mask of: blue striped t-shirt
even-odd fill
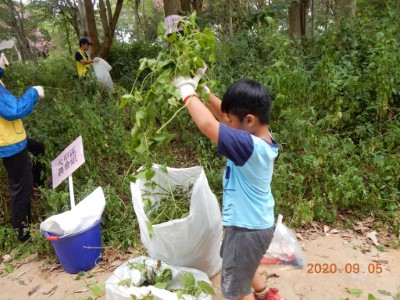
[[[273,173],[274,161],[278,154],[279,145],[274,141],[270,143],[265,140],[252,135],[248,132],[231,128],[221,123],[219,128],[218,145],[218,153],[228,158],[223,178],[223,199],[222,220],[224,226],[236,226],[251,229],[265,229],[274,225],[274,199],[272,194],[270,185]]]

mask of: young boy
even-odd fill
[[[218,153],[227,157],[227,163],[223,178],[223,207],[222,212],[225,229],[223,242],[221,247],[222,267],[221,283],[223,296],[228,299],[280,299],[278,294],[271,295],[278,290],[274,289],[269,292],[261,276],[257,271],[261,258],[268,248],[274,234],[274,201],[271,191],[270,184],[273,172],[274,159],[277,157],[279,145],[272,139],[268,127],[271,102],[268,90],[262,84],[252,80],[244,79],[238,81],[229,87],[224,96],[222,101],[208,91],[209,101],[204,105],[195,93],[201,75],[194,78],[179,77],[174,81],[175,85],[180,91],[182,99],[197,127],[209,138],[218,145]],[[204,73],[201,69],[199,74]]]

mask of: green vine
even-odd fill
[[[172,81],[178,76],[194,76],[197,69],[203,67],[205,63],[210,66],[215,62],[214,51],[215,37],[211,29],[207,28],[200,30],[196,24],[196,14],[179,20],[182,31],[166,36],[166,31],[163,26],[159,25],[158,36],[164,47],[155,59],[144,58],[140,60],[140,66],[137,72],[136,79],[144,72],[148,72],[141,84],[135,80],[130,94],[124,95],[121,100],[120,108],[131,104],[134,109],[134,125],[131,131],[131,139],[129,143],[129,152],[132,157],[132,166],[143,166],[139,172],[135,171],[130,175],[130,179],[145,178],[149,180],[155,174],[151,167],[154,160],[152,154],[155,150],[168,145],[180,129],[178,126],[174,127],[179,122],[172,122],[180,119],[182,114],[178,113],[183,109],[179,93]],[[200,85],[205,83],[203,79]]]

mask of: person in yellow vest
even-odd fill
[[[12,226],[17,232],[18,238],[21,242],[25,242],[30,238],[29,225],[31,218],[31,205],[33,189],[33,176],[27,148],[28,142],[27,136],[21,120],[21,118],[27,116],[32,112],[37,101],[44,98],[44,91],[42,86],[35,86],[28,88],[24,94],[18,99],[8,91],[1,80],[5,69],[8,67],[8,61],[3,53],[0,55],[0,157],[7,172],[9,181],[12,202],[11,213],[11,220]]]
[[[77,71],[79,78],[85,77],[87,74],[93,61],[90,57],[86,52],[90,47],[93,44],[86,38],[81,38],[79,41],[79,47],[80,47],[75,54],[76,65]]]

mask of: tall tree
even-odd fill
[[[193,5],[194,9],[198,15],[202,12],[203,6],[203,0],[193,0]]]
[[[306,36],[307,32],[307,19],[308,11],[311,1],[312,0],[293,0],[290,5],[288,14],[289,18],[289,34],[291,38],[296,40]]]
[[[135,32],[136,40],[139,41],[140,39],[140,19],[139,12],[140,4],[140,0],[135,0],[134,2],[134,6],[135,24]]]
[[[180,14],[182,10],[181,5],[181,1],[179,0],[165,0],[163,1],[164,5],[164,9],[165,15],[166,17],[172,15],[178,15]]]
[[[112,8],[110,0],[98,0],[100,17],[104,35],[104,39],[103,43],[100,43],[99,35],[97,30],[95,14],[94,3],[90,0],[84,0],[84,5],[86,14],[86,18],[88,29],[88,33],[89,37],[93,44],[92,49],[93,56],[100,56],[106,60],[110,52],[118,20],[123,4],[124,0],[117,0],[115,6],[114,13],[112,13]]]
[[[32,51],[27,35],[25,27],[26,17],[24,9],[24,5],[21,0],[20,3],[16,3],[12,0],[2,0],[1,3],[4,10],[9,12],[2,21],[7,22],[12,32],[15,36],[18,42],[18,47],[21,54],[23,60],[30,60],[36,63],[36,57]]]

